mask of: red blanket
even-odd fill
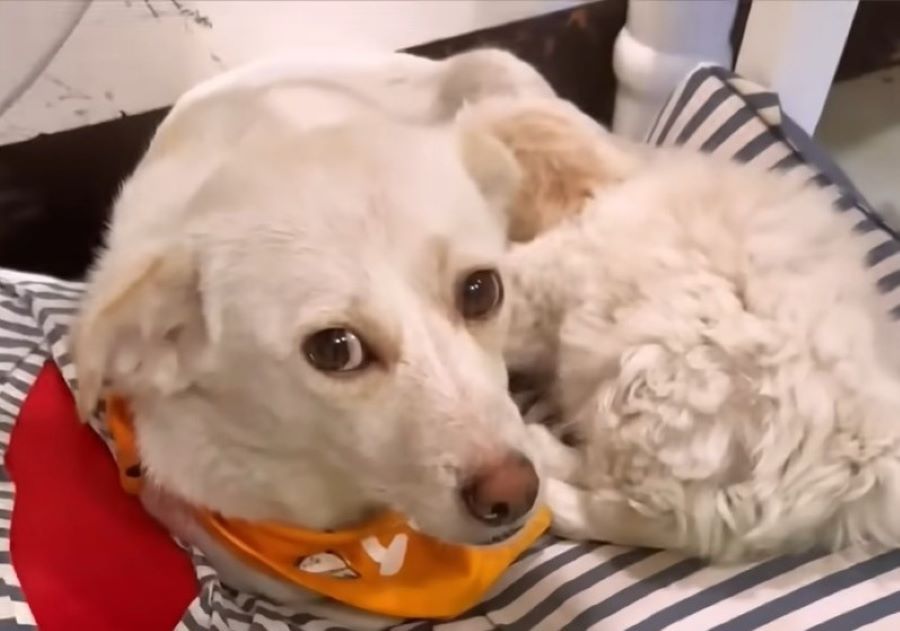
[[[116,467],[101,439],[91,429],[78,421],[72,395],[54,363],[47,363],[31,389],[14,428],[5,463],[17,490],[11,528],[11,556],[23,590],[41,631],[160,631],[173,629],[198,590],[190,559],[143,509],[138,501],[126,495],[119,485]]]

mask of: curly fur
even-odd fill
[[[547,156],[525,168],[525,179],[558,178],[552,188],[583,188],[583,172],[600,173],[584,200],[574,196],[533,241],[513,248],[505,262],[514,297],[506,356],[512,371],[548,376],[552,385],[544,394],[581,439],[577,451],[566,450],[541,426],[531,428],[555,477],[546,488],[560,534],[630,544],[677,548],[722,561],[822,545],[833,549],[851,544],[900,545],[900,518],[895,507],[900,491],[900,373],[887,317],[865,268],[863,247],[825,194],[797,179],[681,149],[629,148],[554,101],[537,101],[511,108],[503,134],[516,137],[516,144],[541,143]],[[574,171],[573,184],[564,169],[548,170],[543,164],[567,157],[574,148],[594,161]],[[551,141],[531,133],[535,127],[554,130]],[[540,209],[542,198],[528,202]]]

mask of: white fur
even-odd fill
[[[514,295],[507,357],[512,370],[549,376],[553,383],[544,394],[559,407],[564,423],[583,439],[577,452],[563,447],[542,427],[533,427],[536,448],[544,452],[549,472],[557,477],[545,486],[559,534],[631,544],[677,548],[723,561],[813,546],[900,545],[900,377],[893,339],[871,277],[865,272],[863,244],[830,206],[829,196],[792,178],[680,149],[633,149],[628,158],[639,160],[621,181],[599,180],[584,206],[570,209],[571,217],[510,253],[506,266]],[[572,143],[610,143],[602,131],[588,132],[574,120],[566,131]],[[546,101],[531,112],[566,116],[566,111]]]
[[[459,484],[479,464],[510,450],[530,451],[526,430],[507,392],[502,350],[507,312],[483,322],[465,323],[456,311],[454,290],[469,271],[498,265],[506,246],[505,206],[518,184],[518,168],[506,149],[493,137],[452,124],[456,108],[491,93],[551,93],[533,69],[503,53],[482,50],[438,63],[398,55],[360,64],[313,67],[299,62],[274,62],[239,71],[192,91],[174,108],[116,204],[106,247],[94,269],[74,337],[81,409],[87,413],[106,388],[125,396],[133,408],[140,457],[150,483],[144,502],[169,527],[203,549],[228,581],[285,603],[309,596],[252,571],[228,556],[196,526],[183,504],[207,507],[230,517],[283,522],[311,529],[333,529],[353,525],[386,508],[404,513],[428,534],[456,542],[484,542],[499,531],[471,518],[460,504]],[[326,376],[311,367],[300,348],[308,335],[331,326],[350,326],[372,346],[382,363],[351,377]]]

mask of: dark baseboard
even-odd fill
[[[112,203],[120,185],[136,165],[154,131],[167,111],[162,109],[63,132],[42,136],[20,143],[0,147],[0,267],[45,273],[68,279],[83,278],[100,243]],[[497,46],[510,50],[537,66],[558,90],[605,124],[610,121],[615,85],[611,64],[614,38],[624,23],[626,0],[604,0],[575,8],[411,48],[411,52],[437,58],[474,47]]]
[[[471,48],[498,47],[508,50],[535,66],[548,80],[561,96],[574,102],[584,111],[602,123],[609,124],[611,120],[615,93],[615,79],[612,66],[612,54],[615,38],[626,21],[626,0],[602,0],[575,8],[410,48],[409,52],[432,58],[442,58]]]
[[[873,72],[900,65],[900,0],[862,0],[859,4],[836,75],[835,80],[840,81],[851,79]]]
[[[43,273],[67,279],[81,279],[93,259],[96,248],[100,245],[112,202],[122,182],[133,170],[166,111],[158,110],[85,127],[37,137],[28,141],[0,147],[0,267]]]

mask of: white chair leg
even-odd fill
[[[618,83],[612,129],[617,133],[635,139],[642,139],[669,94],[690,70],[702,62],[711,62],[730,68],[732,57],[730,35],[738,0],[699,1],[695,0],[629,0],[627,20],[615,43],[613,64]]]
[[[755,1],[751,7],[736,65],[737,72],[749,79],[771,88],[779,94],[784,110],[806,131],[812,135],[819,120],[857,8],[858,0],[780,0],[776,1]]]

